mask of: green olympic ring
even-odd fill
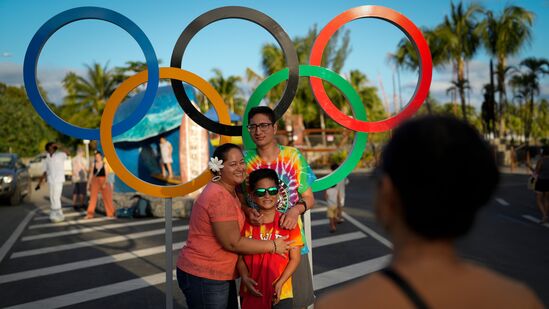
[[[342,91],[347,100],[350,102],[353,113],[356,119],[360,120],[367,121],[366,111],[361,99],[350,83],[338,74],[328,69],[322,67],[307,65],[299,65],[299,77],[317,77],[327,81]],[[312,185],[312,191],[316,192],[328,189],[342,180],[349,175],[359,162],[366,147],[368,134],[364,132],[356,132],[352,149],[344,162],[334,171],[328,175],[314,181]],[[283,81],[287,80],[289,75],[289,69],[286,68],[275,73],[270,76],[261,83],[252,94],[247,104],[245,112],[243,117],[242,134],[244,145],[246,149],[253,149],[255,146],[248,131],[245,129],[248,124],[248,114],[251,108],[259,105],[267,93],[274,87]]]

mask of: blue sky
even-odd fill
[[[27,46],[34,34],[42,24],[55,15],[67,9],[82,6],[98,6],[115,10],[135,22],[145,33],[152,43],[158,58],[162,60],[161,66],[168,66],[174,44],[185,27],[195,18],[208,10],[227,5],[245,6],[259,10],[275,19],[291,37],[302,36],[315,24],[321,29],[333,18],[347,9],[362,5],[381,5],[389,7],[405,15],[420,27],[432,27],[440,23],[450,7],[450,1],[381,1],[377,2],[304,0],[300,1],[215,1],[185,0],[140,1],[70,0],[33,1],[0,0],[0,82],[16,85],[22,84],[22,65]],[[144,55],[136,42],[125,31],[110,23],[96,20],[84,20],[67,25],[55,33],[42,50],[38,68],[38,78],[52,100],[59,103],[64,93],[60,82],[67,71],[83,72],[86,64],[96,62],[119,66],[130,60],[144,61]],[[276,43],[269,33],[251,22],[231,19],[220,21],[210,25],[198,33],[189,45],[183,61],[183,67],[207,79],[213,75],[212,69],[219,68],[226,75],[243,75],[247,67],[261,73],[260,48],[264,43]],[[387,62],[387,54],[394,51],[396,45],[403,36],[402,32],[389,23],[371,19],[361,19],[345,25],[351,32],[351,53],[342,72],[345,76],[351,69],[358,69],[366,73],[372,85],[379,88],[382,82],[385,94],[379,91],[380,98],[386,97],[392,109],[393,95],[393,69]],[[508,3],[522,6],[536,14],[532,44],[509,62],[513,64],[528,56],[549,58],[549,42],[545,33],[549,26],[549,0],[533,0],[529,1],[483,1],[477,2],[498,13]],[[473,89],[471,96],[472,105],[480,106],[482,85],[488,81],[488,56],[481,50],[469,65],[469,75]],[[439,101],[450,101],[446,93],[451,77],[451,66],[434,72],[431,91]],[[415,88],[416,78],[414,73],[401,72],[402,98],[406,103]],[[549,76],[543,80],[542,95],[549,98]]]

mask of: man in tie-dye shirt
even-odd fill
[[[267,106],[253,107],[248,114],[248,131],[257,148],[245,150],[245,158],[248,176],[254,170],[262,168],[269,168],[276,171],[281,181],[281,196],[283,202],[278,210],[283,214],[280,219],[280,227],[287,229],[292,229],[298,224],[301,228],[304,245],[302,249],[302,255],[307,254],[308,250],[300,215],[314,206],[314,198],[311,186],[316,177],[304,157],[296,148],[279,145],[275,138],[277,127],[273,110]],[[293,277],[294,308],[302,308],[311,305],[314,301],[310,264],[308,258],[303,257]],[[262,224],[262,217],[247,197],[247,207],[243,207],[249,221],[255,224]]]

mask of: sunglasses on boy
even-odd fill
[[[254,194],[258,197],[262,197],[266,195],[267,193],[272,196],[273,196],[279,193],[277,192],[279,191],[277,187],[271,187],[267,188],[259,188],[254,190]]]

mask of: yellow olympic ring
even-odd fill
[[[126,184],[136,190],[152,196],[165,198],[185,195],[195,191],[207,184],[211,177],[211,172],[207,169],[196,178],[186,183],[174,186],[160,186],[151,184],[140,179],[127,170],[118,157],[115,150],[112,135],[112,130],[115,112],[120,104],[130,91],[147,81],[148,74],[147,69],[127,79],[116,89],[107,102],[101,118],[100,131],[100,139],[103,149],[105,157],[118,177]],[[230,124],[229,109],[218,92],[206,81],[200,77],[190,72],[177,68],[167,67],[165,68],[160,68],[160,78],[165,78],[174,79],[186,82],[200,90],[212,103],[219,117],[220,124]],[[230,136],[221,135],[220,144],[226,143],[230,141]]]

